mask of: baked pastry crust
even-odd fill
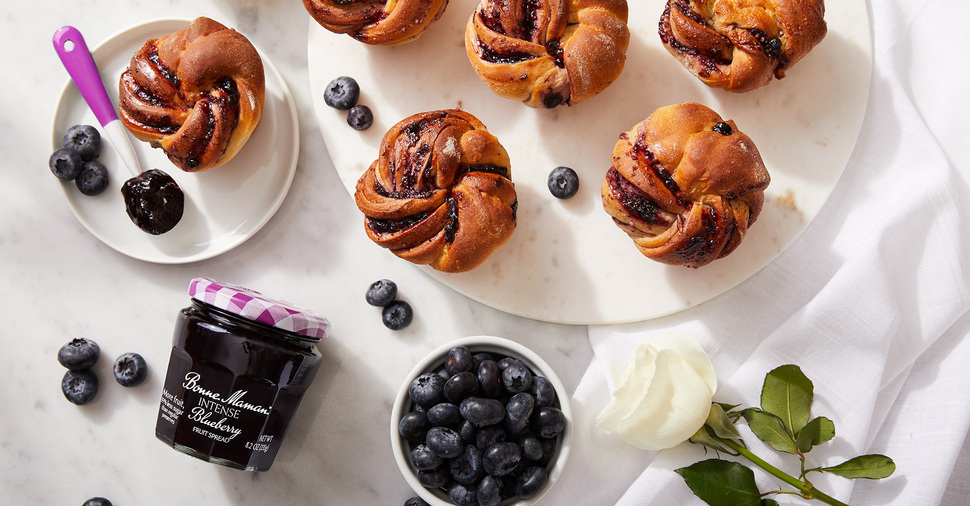
[[[448,0],[303,0],[304,6],[313,19],[326,29],[339,34],[346,34],[363,43],[374,45],[398,45],[416,40],[433,23],[441,17],[448,4]]]
[[[612,164],[601,187],[603,206],[618,227],[626,232],[645,256],[666,264],[699,267],[730,254],[740,244],[748,229],[757,219],[763,206],[764,190],[771,180],[755,144],[731,121],[725,121],[714,111],[698,103],[681,103],[660,108],[619,138],[613,150]]]
[[[203,171],[226,163],[234,157],[250,137],[260,120],[265,97],[265,81],[262,61],[257,51],[245,36],[209,18],[200,17],[192,21],[188,28],[160,38],[148,40],[133,56],[128,67],[121,75],[119,85],[119,116],[130,132],[137,138],[165,151],[171,162],[184,171]]]
[[[415,114],[394,125],[383,137],[378,157],[356,184],[355,199],[359,209],[365,214],[365,232],[374,242],[413,263],[424,264],[442,272],[464,272],[478,267],[508,240],[516,226],[517,197],[511,177],[509,156],[505,149],[475,116],[456,108]]]
[[[604,90],[618,78],[623,69],[630,36],[627,25],[628,9],[626,0],[483,0],[470,17],[465,29],[465,46],[468,57],[479,77],[494,93],[505,98],[521,101],[533,108],[552,108],[584,101]]]
[[[660,38],[666,49],[703,82],[710,86],[734,92],[747,92],[769,84],[773,78],[782,79],[789,68],[806,55],[824,38],[827,32],[823,0],[668,0],[660,21]]]

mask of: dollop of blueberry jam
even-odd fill
[[[725,136],[732,135],[734,132],[731,126],[724,122],[719,122],[713,126],[713,131]]]
[[[184,210],[184,194],[175,181],[166,173],[157,169],[150,169],[137,176],[126,181],[121,190],[128,215],[134,224],[146,232],[153,235],[160,235],[174,228],[181,218]]]

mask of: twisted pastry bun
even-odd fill
[[[416,40],[429,26],[440,18],[448,4],[448,0],[303,0],[304,6],[310,15],[324,28],[338,34],[346,34],[363,43],[374,45],[398,45]]]
[[[715,111],[697,103],[682,103],[660,108],[620,137],[613,150],[612,163],[601,188],[604,209],[613,217],[614,222],[632,238],[636,246],[645,256],[666,264],[699,267],[732,253],[760,213],[770,178],[756,147],[749,137],[738,130],[733,120],[725,122]]]
[[[465,46],[468,57],[479,77],[496,94],[505,98],[521,101],[533,108],[549,108],[581,102],[601,92],[619,77],[623,69],[630,36],[627,25],[628,9],[626,0],[481,0],[480,4],[470,17],[465,29]]]
[[[383,137],[378,157],[357,182],[355,196],[356,203],[365,216],[365,232],[377,244],[390,250],[397,256],[418,264],[428,264],[437,271],[462,272],[476,268],[508,240],[516,226],[517,197],[511,178],[509,157],[505,149],[475,116],[460,110],[451,109],[416,114],[397,123]]]
[[[734,92],[746,92],[766,85],[774,78],[783,78],[787,69],[803,57],[824,38],[827,32],[823,0],[669,0],[661,17],[659,32],[661,40],[668,51],[703,82],[710,86]]]
[[[233,158],[250,137],[260,119],[264,101],[265,86],[263,65],[258,52],[244,36],[209,18],[199,17],[193,21],[188,28],[160,38],[148,40],[133,56],[128,67],[121,75],[119,86],[119,108],[121,120],[135,137],[165,151],[172,163],[183,170],[197,172],[221,165]]]

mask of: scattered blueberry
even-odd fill
[[[425,501],[419,497],[412,497],[405,501],[404,506],[431,506]]]
[[[80,174],[83,168],[83,161],[78,153],[68,148],[60,148],[53,152],[49,159],[49,167],[53,174],[59,179],[63,181],[70,181],[76,179]]]
[[[92,401],[98,392],[99,382],[97,375],[90,369],[83,369],[79,370],[68,370],[65,374],[62,380],[62,391],[67,399],[71,402],[77,405],[83,405]]]
[[[572,168],[561,166],[552,170],[549,174],[547,184],[550,191],[554,197],[561,199],[566,199],[570,198],[576,194],[579,188],[579,179],[577,174]]]
[[[57,356],[58,362],[63,366],[71,370],[81,370],[91,368],[98,360],[100,356],[100,347],[95,341],[84,338],[77,338],[66,344],[59,349]]]
[[[112,502],[107,499],[102,497],[94,497],[84,502],[82,506],[112,506]]]
[[[356,130],[360,131],[367,130],[373,123],[374,118],[371,109],[365,105],[358,104],[349,109],[347,116],[347,123]]]
[[[711,129],[714,131],[722,135],[727,136],[731,135],[734,131],[730,125],[724,122],[719,122]]]
[[[94,160],[83,162],[82,171],[75,180],[76,186],[82,194],[89,196],[95,196],[100,194],[107,188],[109,181],[109,176],[106,167],[101,163]]]
[[[142,383],[147,377],[147,365],[143,357],[136,353],[125,353],[118,357],[113,366],[114,375],[117,382],[123,386],[128,387],[136,386]]]
[[[365,296],[366,302],[372,306],[383,307],[394,301],[397,295],[397,284],[388,279],[380,279],[369,286]]]
[[[355,79],[345,76],[341,76],[331,81],[327,86],[324,92],[324,100],[327,105],[333,108],[344,111],[350,109],[357,104],[360,94],[360,88]]]
[[[393,330],[400,330],[409,326],[413,318],[413,311],[411,307],[407,302],[400,300],[394,300],[383,308],[382,313],[382,321],[387,328]]]
[[[76,152],[84,162],[91,160],[97,156],[100,150],[101,138],[100,134],[96,128],[90,125],[74,125],[68,129],[63,138],[63,146]]]

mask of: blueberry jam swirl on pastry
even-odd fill
[[[449,0],[303,0],[304,7],[314,20],[329,31],[340,34],[346,34],[363,43],[374,45],[398,45],[416,40],[433,23],[443,15]]]
[[[221,165],[232,159],[250,137],[261,117],[265,91],[264,69],[258,52],[244,36],[208,18],[201,17],[194,20],[188,28],[157,39],[148,40],[131,58],[129,66],[121,75],[119,86],[119,110],[121,120],[135,137],[165,151],[172,163],[186,171],[201,171]]]
[[[803,57],[825,37],[827,28],[824,18],[824,0],[669,0],[662,14],[659,26],[660,39],[668,51],[703,82],[710,86],[734,92],[747,92],[769,84],[773,78],[782,79],[789,68]]]
[[[355,201],[365,216],[365,232],[375,243],[390,250],[397,256],[418,264],[426,264],[442,272],[464,272],[479,266],[508,240],[516,226],[517,197],[511,177],[509,156],[504,148],[476,117],[460,110],[451,109],[417,114],[403,120],[391,128],[383,137],[378,157],[356,184]]]
[[[682,103],[660,108],[620,137],[614,148],[612,162],[601,188],[604,208],[618,227],[626,232],[645,256],[666,264],[700,267],[729,254],[735,250],[760,213],[770,178],[756,147],[750,138],[739,130],[733,121],[725,121],[713,110],[697,103]]]
[[[533,108],[549,108],[581,102],[601,92],[619,77],[623,69],[630,36],[627,25],[628,11],[626,0],[483,0],[470,17],[465,29],[465,46],[468,57],[480,79],[496,94],[505,98],[521,101]]]

